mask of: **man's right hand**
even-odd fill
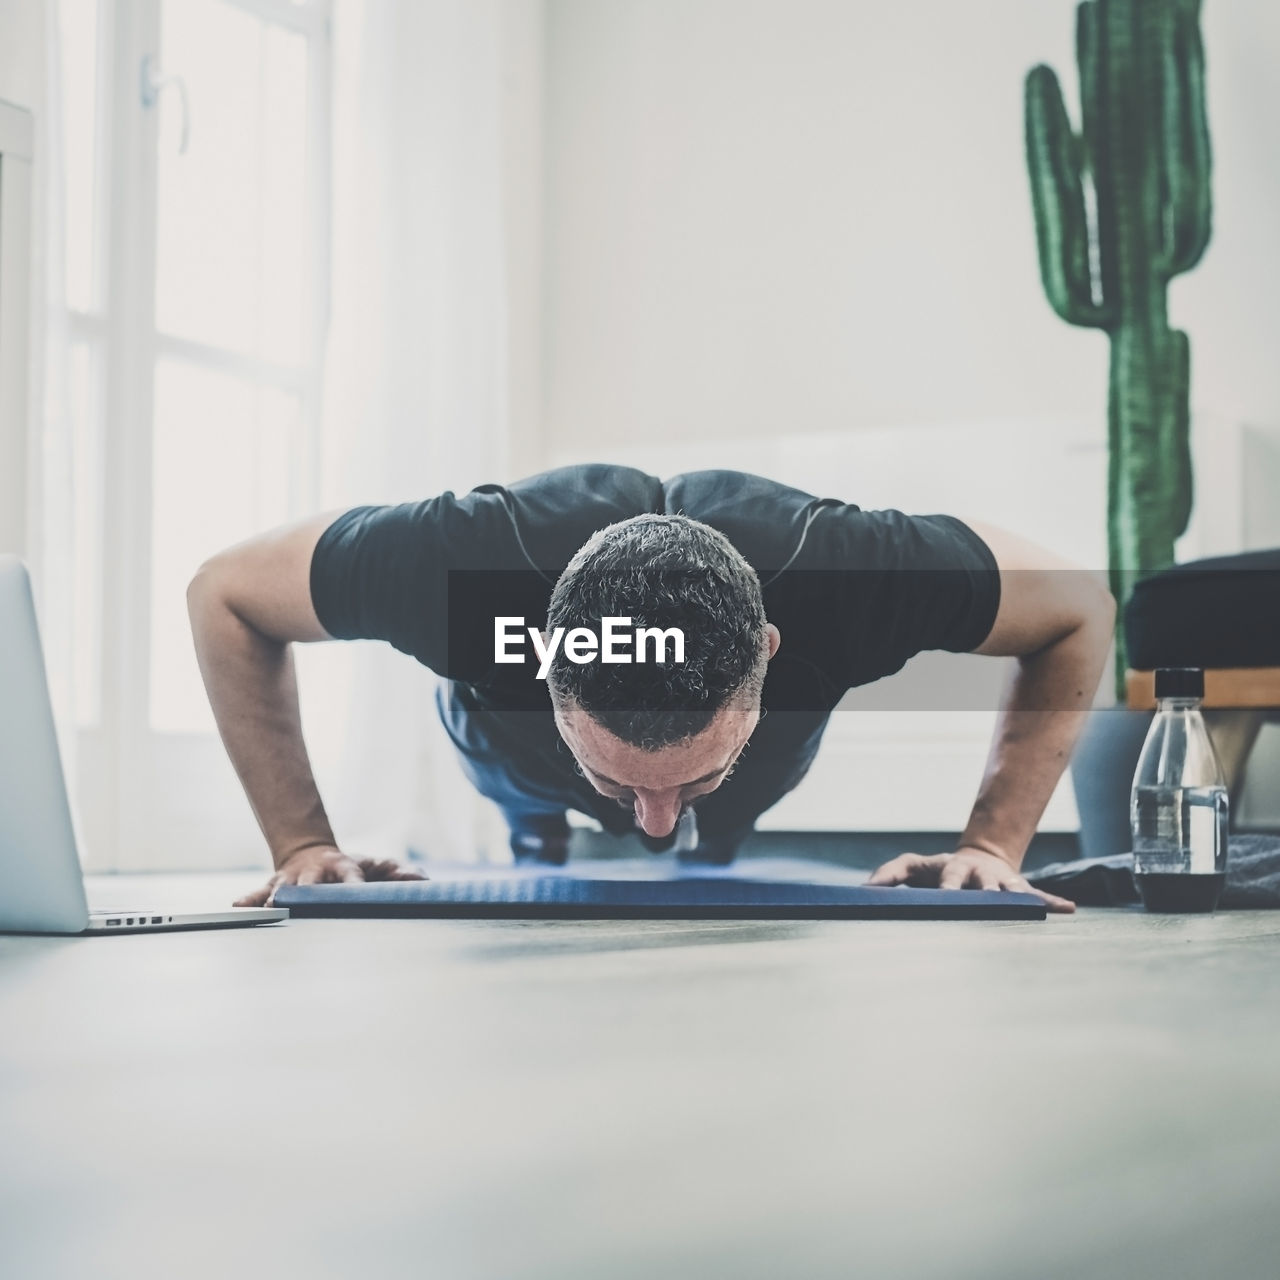
[[[312,846],[295,852],[281,865],[262,888],[241,897],[232,904],[237,907],[268,907],[273,904],[275,892],[280,886],[293,884],[304,885],[327,883],[354,883],[384,880],[419,880],[428,878],[422,873],[404,866],[390,859],[353,859],[333,846]]]

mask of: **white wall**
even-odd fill
[[[543,156],[545,85],[545,0],[503,0],[501,11],[502,120],[503,124],[502,209],[506,261],[509,461],[513,475],[537,471],[543,456],[542,422],[543,372],[541,339],[543,295],[542,261],[544,234]]]
[[[1103,336],[1060,323],[1040,292],[1022,140],[1022,77],[1037,60],[1056,66],[1075,112],[1074,0],[918,0],[909,6],[854,0],[547,0],[545,438],[548,457],[623,440],[705,438],[897,424],[1104,413],[1107,347]],[[1196,402],[1230,418],[1280,424],[1280,321],[1274,307],[1280,273],[1280,11],[1212,0],[1206,6],[1211,121],[1216,147],[1216,237],[1199,271],[1174,285],[1173,314],[1192,334]]]
[[[692,465],[749,465],[760,449],[742,438],[788,437],[775,471],[801,464],[799,434],[939,424],[1094,422],[1098,449],[1105,438],[1107,339],[1058,321],[1041,293],[1023,148],[1022,77],[1040,60],[1056,67],[1076,122],[1075,0],[913,0],[546,0],[543,460],[610,455],[663,472],[677,455]],[[1172,285],[1171,317],[1191,334],[1197,431],[1217,432],[1225,455],[1240,423],[1280,428],[1280,77],[1280,8],[1229,0],[1206,0],[1204,22],[1214,157],[1215,234],[1202,265]],[[971,478],[951,458],[955,510],[972,513],[979,492],[998,521],[992,482],[1033,489],[1006,451],[974,449]],[[876,476],[851,484],[852,461],[824,473],[849,501],[911,504],[918,484],[904,483],[902,497],[886,496]],[[1213,466],[1213,447],[1198,460],[1203,511],[1231,505],[1240,468]],[[1255,758],[1252,817],[1275,818],[1257,799],[1280,773],[1280,733],[1270,735]],[[1074,557],[1101,561],[1101,492],[1080,503],[1093,535],[1077,534]],[[1269,500],[1252,479],[1245,543],[1274,538],[1274,520],[1254,529]],[[917,480],[932,490],[938,478],[921,455]]]
[[[44,100],[45,0],[5,0],[0,5],[0,99],[37,114],[37,124]],[[31,551],[20,531],[29,526],[28,482],[29,475],[27,439],[9,437],[0,440],[0,512],[4,512],[3,527],[6,531],[0,551]],[[40,236],[34,237],[32,271],[29,287],[32,299],[32,320],[27,337],[30,345],[29,397],[34,400],[41,367],[41,326],[34,322],[38,313],[33,300],[44,296]],[[33,227],[42,227],[42,157],[38,149],[32,168],[33,202]],[[13,423],[0,425],[5,432],[23,431],[21,426]]]

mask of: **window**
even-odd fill
[[[77,710],[87,791],[79,799],[93,866],[175,865],[175,841],[202,862],[244,861],[247,806],[231,787],[225,823],[213,799],[231,780],[195,663],[185,608],[185,586],[200,562],[218,549],[315,508],[321,372],[327,300],[329,0],[59,0],[66,182],[66,288],[73,330],[69,401],[75,435]],[[198,832],[166,828],[163,813],[188,813]]]

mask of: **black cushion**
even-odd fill
[[[1124,615],[1129,666],[1147,671],[1162,666],[1196,666],[1205,668],[1280,667],[1280,548],[1188,562],[1141,581],[1135,588]]]

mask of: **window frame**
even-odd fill
[[[95,185],[94,310],[69,313],[69,339],[89,351],[96,375],[94,437],[103,466],[96,479],[99,501],[95,560],[87,575],[99,598],[85,631],[96,634],[96,696],[87,700],[98,714],[77,726],[78,800],[86,866],[93,870],[144,870],[245,865],[261,856],[262,843],[246,801],[216,733],[160,733],[150,725],[153,392],[157,361],[168,357],[299,395],[306,451],[296,480],[305,505],[318,503],[324,353],[329,313],[332,0],[218,0],[224,4],[307,37],[307,202],[312,230],[308,266],[311,300],[302,362],[290,367],[156,331],[155,317],[159,112],[141,102],[142,61],[160,49],[162,0],[100,0]]]

